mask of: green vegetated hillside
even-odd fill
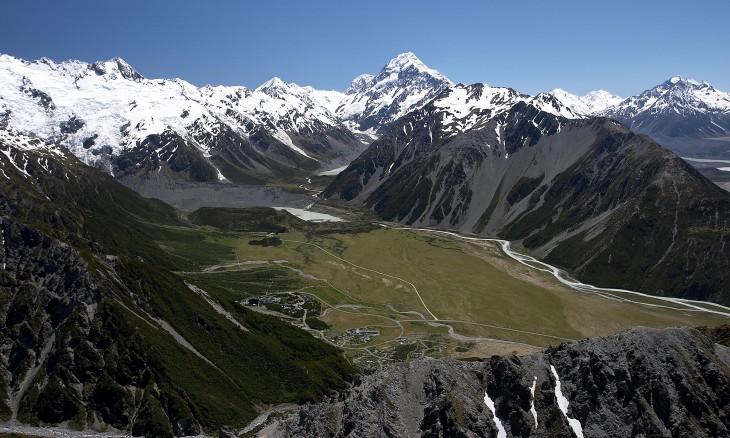
[[[207,225],[221,230],[236,231],[248,231],[271,232],[276,233],[285,232],[289,227],[296,226],[300,227],[304,226],[305,222],[283,210],[275,210],[271,208],[261,207],[257,207],[246,209],[203,207],[190,214],[187,218],[192,222],[199,225]]]
[[[342,386],[354,371],[339,350],[280,320],[249,311],[234,302],[226,302],[222,312],[204,292],[194,290],[177,273],[233,258],[230,247],[209,242],[203,234],[185,226],[172,208],[158,201],[144,199],[104,174],[85,166],[69,154],[25,138],[5,137],[0,140],[2,171],[0,178],[0,228],[2,232],[2,269],[0,273],[0,314],[5,322],[0,333],[0,379],[6,391],[0,391],[0,418],[34,424],[64,424],[72,428],[114,428],[149,436],[188,435],[215,431],[223,424],[241,427],[257,415],[257,409],[268,404],[309,401]],[[174,248],[188,248],[187,257],[171,255]]]

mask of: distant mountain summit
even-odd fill
[[[617,104],[624,99],[604,90],[592,91],[582,96],[577,96],[559,88],[557,88],[549,92],[564,104],[580,114],[587,115],[594,115],[600,113],[609,107]]]
[[[444,89],[452,85],[451,81],[439,72],[428,67],[413,53],[407,52],[397,56],[387,63],[376,76],[362,75],[355,79],[347,91],[346,95],[335,113],[354,130],[376,134],[384,132],[392,122],[408,113],[421,107],[437,96]]]
[[[668,80],[635,96],[622,99],[603,90],[591,92],[583,96],[577,96],[561,89],[556,89],[550,92],[563,103],[581,114],[597,116],[606,116],[617,120],[636,132],[646,134],[664,146],[683,156],[730,159],[730,143],[727,139],[730,135],[730,93],[719,91],[706,82],[675,76]]]
[[[675,76],[661,84],[606,109],[602,114],[616,119],[638,132],[660,137],[708,138],[730,135],[730,93],[719,91],[707,83]]]
[[[136,81],[140,81],[146,79],[140,74],[130,65],[120,57],[116,57],[111,60],[93,63],[90,67],[93,69],[96,74],[102,76],[107,75],[111,79],[116,79],[117,74],[122,78]],[[47,64],[50,65],[52,61],[46,60]]]
[[[350,95],[362,92],[367,90],[370,86],[375,76],[370,74],[363,74],[358,76],[352,81],[350,86],[346,89],[345,94]]]

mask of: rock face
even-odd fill
[[[531,356],[521,357],[494,357],[483,362],[462,362],[450,360],[424,360],[396,365],[363,377],[348,390],[323,403],[303,406],[298,412],[265,428],[257,436],[277,437],[338,436],[571,437],[575,436],[598,437],[642,436],[653,437],[715,437],[728,435],[730,420],[730,349],[712,341],[697,330],[685,328],[660,330],[637,328],[617,335],[561,345]]]
[[[33,229],[8,218],[1,218],[0,223],[3,252],[2,257],[1,285],[11,296],[3,295],[3,324],[0,346],[7,361],[2,378],[9,391],[2,393],[3,403],[0,410],[4,416],[17,419],[21,404],[43,364],[49,359],[49,355],[58,344],[65,344],[68,339],[56,339],[60,328],[68,325],[69,321],[76,318],[88,318],[93,312],[100,299],[95,283],[91,278],[87,264],[76,250]],[[59,421],[59,410],[75,410],[73,404],[67,405],[62,402],[57,408],[40,407],[38,414],[42,420],[50,422]]]
[[[510,90],[477,85],[450,88],[424,108],[398,120],[391,129],[365,151],[324,190],[323,195],[365,205],[384,219],[410,225],[435,227],[519,240],[536,255],[573,272],[586,282],[647,292],[730,303],[730,233],[730,196],[677,157],[647,137],[635,134],[612,120],[597,118],[582,119],[546,95],[524,96]]]

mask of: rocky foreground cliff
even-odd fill
[[[702,331],[686,328],[660,330],[636,328],[617,335],[564,344],[534,355],[522,357],[493,357],[485,361],[425,360],[396,365],[361,378],[350,388],[325,403],[305,405],[293,414],[261,430],[257,437],[307,437],[376,436],[399,437],[630,437],[711,437],[730,436],[730,348],[720,343],[728,344],[730,328],[719,329]]]

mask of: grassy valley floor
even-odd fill
[[[652,327],[687,326],[716,326],[729,321],[725,316],[691,310],[684,306],[646,297],[610,295],[576,291],[559,282],[550,274],[519,263],[506,255],[496,242],[466,241],[456,237],[420,231],[379,228],[370,231],[350,232],[342,225],[333,229],[325,225],[301,230],[293,227],[275,235],[271,246],[253,245],[251,241],[261,242],[274,233],[219,231],[211,228],[161,229],[159,245],[188,263],[192,268],[180,273],[188,284],[207,294],[211,302],[230,312],[241,306],[278,316],[343,349],[348,359],[364,368],[379,367],[391,361],[422,357],[484,358],[496,354],[528,354],[546,346],[566,341],[614,333],[638,325]],[[249,306],[250,298],[258,299],[258,306]]]

